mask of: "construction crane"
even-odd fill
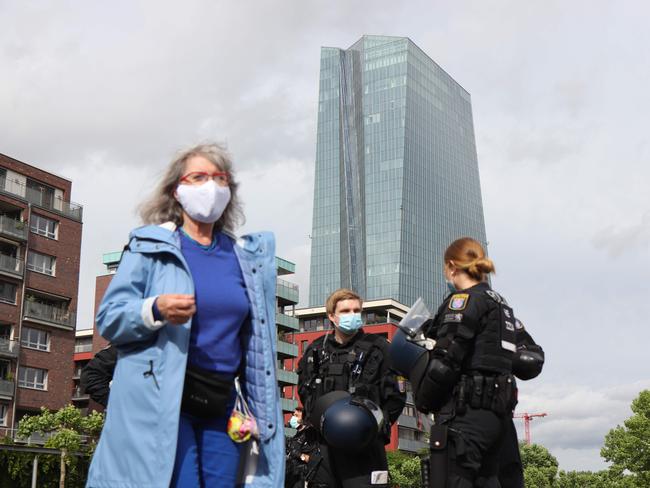
[[[547,416],[547,413],[529,413],[525,412],[523,413],[514,415],[514,418],[521,418],[524,420],[525,434],[525,441],[527,445],[531,445],[530,423],[533,418],[538,417],[543,417]]]

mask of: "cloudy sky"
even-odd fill
[[[646,2],[562,1],[344,1],[228,2],[224,1],[146,2],[20,2],[0,1],[0,152],[72,179],[74,201],[84,204],[84,217],[78,327],[91,327],[95,275],[102,272],[101,253],[121,249],[131,228],[139,223],[134,208],[151,189],[164,166],[179,148],[204,140],[225,141],[236,159],[248,221],[243,230],[270,229],[277,233],[279,254],[298,264],[296,279],[307,296],[319,58],[320,46],[348,47],[363,34],[408,36],[471,92],[488,239],[499,272],[494,282],[548,353],[544,376],[522,386],[521,411],[548,412],[548,417],[533,421],[533,440],[550,448],[565,469],[597,469],[605,466],[598,454],[605,433],[630,414],[629,403],[641,389],[650,387],[647,349],[650,338],[648,278],[650,274],[650,158],[649,123],[650,35],[646,23],[650,10]]]

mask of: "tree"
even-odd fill
[[[60,463],[60,479],[59,484],[61,488],[65,487],[66,466],[75,467],[77,458],[68,454],[82,451],[91,455],[95,447],[95,440],[101,431],[104,420],[104,414],[93,411],[89,416],[82,416],[80,411],[71,404],[55,412],[51,412],[41,406],[41,414],[34,416],[26,416],[20,420],[18,428],[18,437],[26,439],[35,433],[48,437],[44,446],[61,450]],[[91,443],[82,449],[82,436],[89,436]]]
[[[632,474],[638,486],[650,487],[650,390],[643,390],[632,403],[631,408],[633,415],[623,422],[623,427],[619,425],[608,433],[605,438],[604,446],[601,450],[601,455],[606,461],[611,462],[610,473],[620,476],[626,470]]]
[[[420,458],[416,455],[410,455],[404,452],[398,451],[387,452],[387,456],[392,486],[403,488],[415,488],[421,486],[420,467]]]
[[[520,446],[522,465],[524,470],[525,486],[533,488],[550,488],[554,486],[554,482],[558,469],[558,461],[547,449],[542,446],[537,444],[527,445],[523,443]]]

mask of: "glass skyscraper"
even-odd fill
[[[321,49],[316,158],[309,301],[310,306],[322,306],[329,293],[340,287],[349,287],[367,299],[391,298],[409,306],[421,295],[431,307],[438,303],[446,291],[442,270],[442,254],[449,243],[460,236],[472,236],[485,245],[486,241],[470,96],[457,82],[410,40],[402,37],[364,36],[348,49],[325,47]]]

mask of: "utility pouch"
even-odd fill
[[[496,379],[495,380],[498,386],[498,388],[492,403],[492,410],[499,415],[502,415],[509,411],[512,403],[512,378],[509,376],[501,376]]]
[[[496,382],[496,378],[490,377],[485,377],[484,388],[482,402],[482,408],[487,409],[492,409],[495,396],[498,396],[498,387]]]
[[[430,436],[430,442],[429,481],[429,485],[423,485],[432,488],[445,488],[447,479],[448,469],[448,426],[445,424],[435,424],[431,427]]]
[[[483,386],[484,378],[485,377],[478,375],[472,377],[472,390],[470,396],[470,407],[477,409],[482,407]]]
[[[227,404],[231,400],[234,386],[234,378],[232,375],[216,373],[193,365],[188,365],[186,371],[182,398],[181,411],[200,418],[213,418],[225,416]]]
[[[455,410],[458,415],[463,415],[466,411],[467,407],[467,403],[468,389],[471,388],[471,385],[467,378],[468,377],[463,376],[459,382],[455,394],[456,401],[455,406]]]

